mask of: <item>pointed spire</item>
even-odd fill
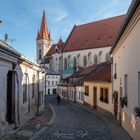
[[[43,13],[41,25],[40,30],[40,39],[49,39],[48,26],[47,28],[46,18],[45,11],[44,9]]]
[[[38,31],[36,39],[37,40],[41,39],[40,38],[39,28]]]
[[[57,46],[62,46],[63,44],[63,40],[62,42],[61,36],[57,44],[59,45]]]

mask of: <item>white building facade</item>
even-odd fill
[[[5,43],[1,41],[0,42],[0,94],[0,135],[2,135],[8,132],[13,129],[21,126],[28,121],[33,118],[36,114],[40,114],[44,109],[44,96],[45,86],[43,80],[42,81],[43,75],[43,70],[37,65],[26,59],[21,56],[21,54],[11,47]]]
[[[119,34],[116,42],[112,50],[111,50],[113,58],[113,87],[114,101],[114,105],[117,104],[116,109],[116,115],[118,119],[119,119],[121,124],[124,128],[131,136],[134,140],[139,140],[140,136],[140,60],[140,54],[139,56],[140,49],[139,44],[140,46],[140,38],[139,40],[140,32],[140,1],[134,0],[131,5],[127,14],[126,17],[125,21]]]

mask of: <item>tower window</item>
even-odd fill
[[[41,49],[39,49],[39,59],[41,59]]]

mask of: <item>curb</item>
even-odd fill
[[[45,127],[40,130],[40,131],[36,133],[31,137],[30,136],[29,140],[33,140],[39,136],[40,135],[42,135],[40,134],[48,129],[47,125],[48,126],[52,125],[52,123],[53,123],[56,116],[56,114],[51,104],[49,104],[50,107],[53,113],[53,117],[51,119],[46,125]]]
[[[53,123],[56,116],[56,114],[51,104],[48,105],[51,107],[53,114],[53,116],[49,122],[48,122],[47,126],[53,125],[51,124]]]

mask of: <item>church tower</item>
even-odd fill
[[[52,40],[50,32],[49,33],[46,21],[46,18],[45,11],[43,11],[42,21],[41,23],[40,30],[38,30],[36,41],[36,62],[39,64],[43,63],[44,59],[44,57],[47,53],[51,47],[52,45]]]

